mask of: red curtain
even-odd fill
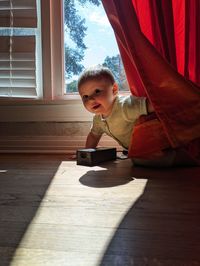
[[[103,4],[111,24],[114,30],[124,65],[131,92],[137,96],[147,96],[154,107],[156,115],[149,118],[135,128],[130,152],[131,156],[141,157],[144,155],[170,147],[176,148],[186,146],[200,138],[200,91],[198,86],[200,85],[200,54],[199,50],[200,44],[200,17],[198,14],[200,10],[200,0],[186,1],[188,0],[152,0],[102,0]]]

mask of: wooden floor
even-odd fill
[[[75,161],[69,161],[65,155],[8,155],[0,155],[0,266],[86,266],[106,265],[111,266],[127,266],[131,265],[138,266],[195,266],[200,265],[200,177],[199,168],[163,169],[133,168],[129,160],[111,162],[93,167],[77,166]]]

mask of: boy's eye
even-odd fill
[[[82,98],[84,101],[88,99],[89,96],[87,95],[83,95]]]
[[[95,91],[95,95],[96,93],[97,95],[101,93],[101,90],[100,89],[96,89]]]

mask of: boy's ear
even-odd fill
[[[113,93],[115,96],[118,92],[118,85],[119,84],[115,83],[113,85]]]

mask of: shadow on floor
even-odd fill
[[[148,180],[144,193],[131,208],[125,216],[116,231],[108,246],[106,251],[100,264],[102,266],[127,266],[132,265],[137,266],[141,265],[178,266],[186,266],[200,265],[200,168],[194,167],[192,168],[157,169],[134,168],[132,174],[134,178],[147,178]]]
[[[108,169],[97,172],[94,176],[94,171],[90,171],[79,180],[84,185],[95,187],[108,187],[122,185],[135,179],[148,179],[144,192],[130,209],[121,222],[107,248],[100,263],[101,266],[152,266],[195,266],[200,265],[200,168],[196,167],[186,168],[157,169],[145,168],[131,168],[127,175],[122,175],[123,169],[113,167],[113,165],[103,165]],[[107,172],[111,173],[109,178]]]
[[[93,170],[81,177],[80,182],[84,185],[94,187],[109,187],[122,185],[128,182],[134,182],[135,179],[148,179],[144,192],[134,205],[129,210],[116,230],[105,252],[99,265],[104,266],[128,266],[132,265],[137,266],[143,265],[150,266],[196,266],[200,265],[200,179],[199,168],[185,168],[163,169],[133,168],[127,163],[121,167],[120,164],[111,163],[102,165],[103,169],[95,174]],[[15,251],[22,239],[28,227],[35,215],[46,192],[64,156],[53,155],[46,157],[42,155],[19,155],[0,155],[0,266],[6,266],[10,265]],[[110,178],[104,176],[105,172],[109,172]]]
[[[103,168],[101,169],[87,171],[87,173],[82,176],[79,180],[82,185],[90,187],[102,188],[105,187],[113,187],[123,185],[130,182],[134,180],[132,172],[132,167],[129,162],[127,165],[126,174],[125,176],[124,173],[124,167],[120,167],[120,161],[116,161],[112,162],[108,162],[102,164],[99,166]]]
[[[12,260],[14,254],[23,237],[24,234],[35,215],[44,196],[51,182],[54,175],[59,167],[61,160],[58,155],[48,155],[48,158],[43,155],[10,155],[2,154],[0,157],[0,266],[9,266]]]

